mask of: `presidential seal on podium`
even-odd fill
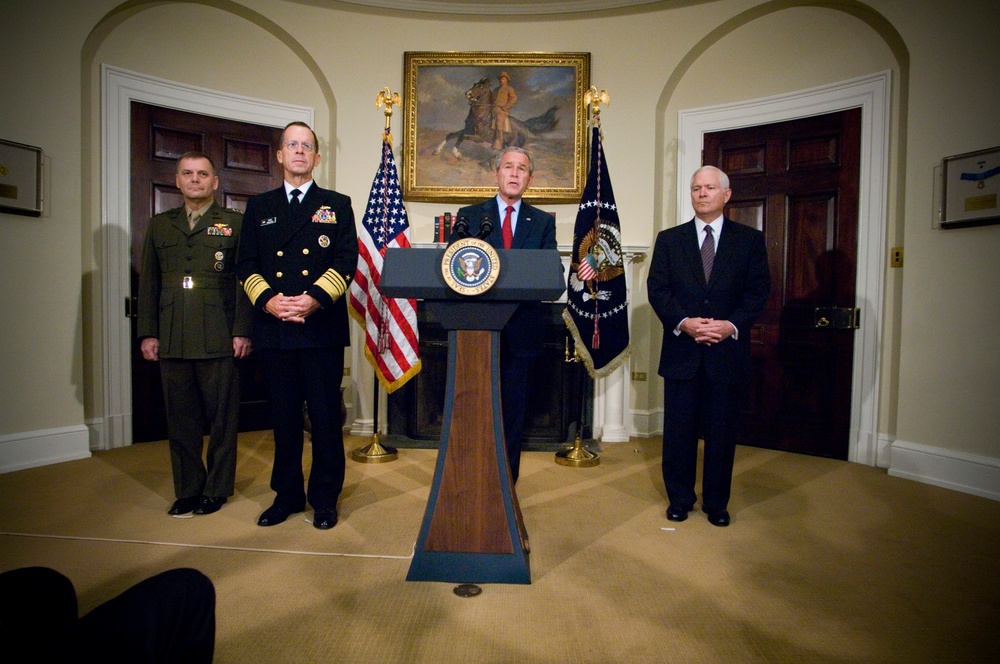
[[[483,240],[469,237],[457,241],[448,247],[443,256],[441,266],[443,276],[449,288],[460,294],[474,296],[490,290],[500,275],[500,265],[499,256],[495,248]]]

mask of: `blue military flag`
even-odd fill
[[[603,378],[623,364],[629,355],[629,336],[626,280],[622,254],[619,216],[602,147],[599,128],[595,127],[592,134],[590,172],[580,204],[574,230],[572,255],[567,287],[567,305],[563,318],[576,343],[576,350],[593,378]]]

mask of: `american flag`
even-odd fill
[[[374,368],[378,379],[390,394],[400,387],[421,370],[415,299],[383,298],[379,285],[385,252],[388,247],[410,248],[408,218],[403,204],[396,166],[392,151],[390,134],[387,129],[382,142],[381,160],[373,181],[366,211],[358,238],[359,252],[357,271],[349,292],[349,310],[352,316],[365,330],[365,355]]]
[[[567,308],[563,313],[563,318],[576,344],[576,350],[593,378],[604,378],[625,362],[629,355],[629,341],[627,292],[618,212],[603,151],[599,129],[595,127],[592,134],[590,172],[580,204],[574,229],[573,246],[567,291]]]

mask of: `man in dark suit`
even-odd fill
[[[493,175],[498,187],[497,196],[481,203],[460,209],[456,218],[468,222],[470,236],[478,236],[484,223],[492,224],[492,229],[484,239],[495,248],[522,249],[557,249],[555,218],[523,201],[522,196],[532,182],[533,161],[522,148],[508,147],[499,152],[495,159]],[[500,381],[503,424],[508,460],[513,482],[518,480],[522,433],[524,425],[529,387],[529,378],[535,359],[542,351],[543,308],[537,303],[521,303],[500,334]],[[461,239],[453,229],[450,242]]]
[[[327,530],[338,523],[337,501],[343,486],[345,469],[340,390],[344,368],[344,348],[350,344],[345,294],[357,267],[358,248],[354,217],[349,197],[314,184],[312,172],[321,160],[316,135],[308,125],[294,121],[285,128],[277,158],[284,171],[284,185],[248,200],[236,269],[254,309],[251,337],[267,374],[274,426],[275,456],[270,486],[277,493],[273,504],[258,519],[259,526],[273,526],[304,510],[307,499],[314,510],[313,526]],[[306,493],[302,465],[304,437],[303,404],[307,404],[311,427],[312,463]]]
[[[662,469],[669,502],[667,519],[682,522],[694,507],[698,438],[704,439],[702,508],[711,524],[725,527],[731,522],[728,510],[739,410],[750,373],[750,328],[763,312],[771,286],[763,233],[722,216],[724,208],[731,195],[728,176],[716,167],[705,166],[696,171],[691,180],[691,198],[696,217],[692,221],[660,232],[656,239],[647,282],[649,301],[664,327],[658,374],[664,378],[664,421]]]
[[[235,266],[242,216],[238,211],[221,208],[213,198],[219,182],[211,158],[200,152],[188,152],[177,160],[176,185],[184,197],[185,205],[153,216],[148,226],[141,264],[138,297],[138,334],[144,359],[160,363],[176,500],[168,511],[170,515],[209,514],[218,510],[234,492],[239,406],[239,378],[236,360],[249,354],[251,307],[236,279]],[[211,424],[206,467],[202,460],[204,415]]]

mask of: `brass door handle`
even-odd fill
[[[858,329],[860,326],[860,309],[856,308],[828,307],[815,308],[813,321],[816,328],[827,328],[840,330],[849,329]]]

